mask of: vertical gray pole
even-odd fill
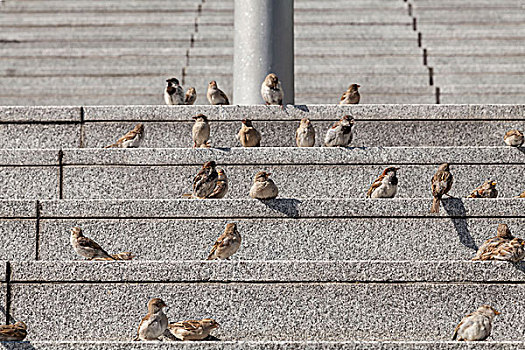
[[[233,81],[234,85],[233,104],[264,104],[260,92],[260,87],[267,74],[274,73],[278,76],[284,91],[284,104],[294,104],[294,41],[293,18],[293,0],[235,0],[234,17],[235,32],[234,37],[234,54]]]

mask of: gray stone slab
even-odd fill
[[[3,199],[51,199],[58,198],[58,166],[18,166],[14,167],[6,166],[0,168],[0,186],[3,190],[0,196]]]
[[[80,143],[80,124],[40,124],[36,123],[30,124],[24,124],[12,123],[6,124],[0,123],[0,148],[23,148],[28,149],[51,148],[63,148],[78,147]],[[68,104],[68,99],[64,99],[63,102]],[[21,95],[19,99],[24,99]]]
[[[36,219],[0,219],[0,259],[9,260],[29,260],[36,259]],[[0,267],[0,277],[3,282],[5,276],[5,267]]]
[[[19,218],[36,217],[36,202],[29,200],[10,200],[0,199],[0,217],[5,218]]]
[[[222,326],[213,333],[221,340],[308,340],[312,341],[371,340],[449,340],[455,326],[463,316],[485,303],[489,303],[503,313],[494,322],[491,340],[520,341],[523,331],[524,284],[436,284],[356,283],[285,283],[263,284],[241,283],[167,283],[137,284],[131,283],[47,284],[15,283],[11,289],[11,311],[14,319],[23,319],[31,330],[26,340],[83,340],[87,339],[130,340],[135,336],[137,327],[145,312],[147,301],[153,297],[161,297],[170,307],[167,314],[170,321],[214,317]],[[283,324],[294,324],[294,327],[278,327]],[[95,310],[103,310],[104,318]]]
[[[294,218],[249,218],[225,219],[221,218],[195,219],[166,219],[146,218],[136,219],[124,218],[125,213],[120,219],[84,218],[47,219],[41,220],[40,233],[40,260],[82,260],[72,250],[69,240],[70,229],[75,226],[82,227],[86,235],[97,241],[111,253],[125,251],[132,251],[138,260],[202,260],[206,258],[213,244],[228,222],[236,222],[243,239],[242,246],[231,260],[323,260],[330,261],[353,260],[409,261],[470,260],[479,246],[488,238],[494,236],[498,223],[507,223],[517,237],[525,237],[525,226],[522,218],[394,218]],[[151,212],[150,216],[156,216],[161,214]]]
[[[58,165],[58,150],[35,150],[37,149],[29,150],[20,150],[0,149],[0,166],[11,166],[30,165],[34,166],[39,165]]]
[[[190,26],[194,24],[196,14],[180,13],[171,13],[159,12],[155,13],[147,12],[137,14],[129,13],[106,13],[99,11],[93,12],[71,13],[48,13],[44,16],[18,16],[11,14],[6,14],[0,13],[1,27],[27,27],[31,28],[46,27],[53,27],[57,26],[62,27],[82,26],[86,27],[105,26],[122,27],[147,24],[148,25],[157,24],[168,25],[174,28]]]
[[[0,122],[51,122],[80,121],[80,107],[22,107],[11,106],[7,107],[0,107]]]
[[[361,95],[361,102],[371,105],[398,104],[402,103],[419,104],[434,104],[436,100],[434,93],[414,94],[406,94],[384,95],[380,93],[374,94],[366,94],[365,96]],[[329,103],[337,104],[339,99],[338,97],[333,97],[336,95],[314,95],[306,93],[301,94],[295,93],[295,104],[319,104],[323,105]]]
[[[488,72],[475,74],[474,72],[461,74],[452,74],[448,73],[436,74],[434,76],[434,84],[437,86],[441,86],[451,84],[483,84],[503,85],[522,84],[525,80],[525,66],[523,66],[524,72],[520,73],[492,73]]]
[[[520,103],[525,100],[525,94],[478,94],[474,93],[470,94],[447,94],[445,93],[441,95],[440,101],[444,103],[475,103],[485,101],[489,103],[495,103],[512,105],[513,104]]]

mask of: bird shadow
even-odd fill
[[[297,199],[287,198],[280,198],[278,199],[269,199],[265,200],[259,199],[260,202],[265,205],[269,208],[273,210],[277,211],[283,214],[287,217],[293,218],[299,216],[299,205],[301,201]]]
[[[444,209],[447,213],[451,219],[459,239],[462,244],[467,247],[476,251],[477,251],[478,247],[475,242],[471,235],[469,230],[468,225],[466,218],[466,210],[463,203],[462,199],[458,198],[447,198],[442,200],[442,204]]]
[[[525,147],[517,147],[517,149],[521,152],[525,154]]]
[[[304,112],[310,112],[310,111],[307,105],[294,105],[293,107],[300,110]]]
[[[520,271],[525,273],[525,262],[523,261],[516,263],[513,264],[516,269]]]

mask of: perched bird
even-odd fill
[[[203,199],[208,197],[214,190],[216,186],[218,178],[218,174],[216,170],[216,162],[212,161],[204,163],[201,169],[195,177],[193,181],[193,191],[192,196],[195,198]]]
[[[254,182],[251,188],[249,193],[250,197],[257,199],[273,199],[277,197],[278,193],[278,189],[272,179],[268,179],[271,174],[263,171],[259,171],[254,178]]]
[[[185,97],[184,92],[182,88],[179,83],[179,80],[175,78],[173,78],[166,80],[167,84],[164,93],[164,100],[167,105],[181,105],[185,104]]]
[[[489,180],[487,180],[481,185],[476,188],[468,197],[469,198],[496,198],[498,194],[496,187],[497,182]]]
[[[504,142],[509,146],[515,147],[519,147],[523,145],[524,141],[524,135],[520,131],[513,129],[514,130],[509,130],[504,136]]]
[[[251,120],[247,119],[242,119],[242,126],[237,136],[240,142],[243,147],[259,147],[261,140],[261,135],[258,130],[254,128]]]
[[[372,184],[367,193],[367,197],[372,198],[394,198],[397,192],[398,183],[398,179],[396,173],[399,168],[391,167],[387,167],[382,173]]]
[[[486,339],[490,336],[492,328],[492,323],[495,316],[501,314],[499,312],[489,305],[483,305],[474,312],[464,317],[454,330],[453,340],[464,341],[482,341]]]
[[[132,260],[135,256],[130,252],[120,252],[122,253],[112,254],[111,253],[111,258],[95,258],[92,260],[99,261],[118,260]]]
[[[346,92],[342,95],[340,102],[340,104],[358,104],[360,100],[360,95],[358,89],[361,86],[357,84],[351,84],[348,88]]]
[[[525,191],[523,192],[519,195],[514,198],[525,198]]]
[[[12,325],[0,325],[0,341],[20,341],[24,340],[27,335],[27,325],[23,322],[19,321]]]
[[[142,142],[144,138],[144,128],[143,124],[139,123],[132,130],[127,133],[122,137],[115,143],[107,146],[104,148],[135,148],[139,147]]]
[[[213,246],[211,251],[208,256],[207,260],[221,259],[222,260],[227,259],[233,255],[239,248],[241,244],[241,236],[238,231],[236,223],[228,223],[225,228],[224,232],[220,235]]]
[[[203,114],[199,114],[193,117],[195,122],[192,129],[192,136],[194,143],[194,148],[205,147],[209,147],[210,126],[208,122],[208,118]]]
[[[506,224],[499,224],[497,228],[497,235],[487,240],[479,247],[477,252],[475,256],[472,260],[492,260],[496,250],[503,244],[515,238]]]
[[[284,92],[281,86],[281,84],[278,78],[274,73],[269,73],[266,77],[261,86],[261,94],[263,99],[266,103],[266,105],[283,105]]]
[[[218,89],[216,81],[211,81],[208,86],[207,94],[207,98],[210,104],[213,105],[228,105],[230,104],[228,98],[224,92],[222,90]]]
[[[494,252],[491,260],[509,261],[515,263],[519,262],[525,258],[525,240],[518,238],[513,238],[513,239],[498,246]]]
[[[217,172],[218,176],[216,185],[213,191],[207,198],[214,198],[218,199],[222,198],[227,194],[228,190],[228,180],[224,170],[222,169],[217,169]]]
[[[90,260],[92,260],[95,258],[106,258],[109,260],[116,260],[108,254],[101,246],[94,241],[89,238],[84,236],[80,227],[72,227],[71,232],[70,241],[73,248],[77,254]]]
[[[334,125],[327,131],[324,142],[326,147],[345,147],[349,145],[353,137],[352,132],[352,128],[355,123],[354,118],[349,115],[345,115],[342,119],[334,123]]]
[[[438,170],[432,178],[431,183],[432,194],[434,198],[430,212],[433,213],[439,213],[440,202],[443,195],[447,194],[451,187],[453,183],[453,177],[449,170],[449,163],[444,163],[439,166]]]
[[[295,135],[296,143],[297,147],[313,147],[315,143],[315,130],[309,119],[305,118],[302,118],[299,126],[297,130]]]
[[[195,103],[197,96],[196,91],[194,87],[190,87],[187,91],[185,95],[184,104],[187,105],[192,105]]]
[[[141,321],[138,328],[137,336],[134,340],[158,340],[158,337],[162,335],[168,326],[168,320],[162,309],[167,306],[163,300],[159,298],[152,298],[148,303],[148,312],[144,318]]]
[[[169,324],[168,328],[172,335],[181,340],[202,340],[208,337],[213,329],[218,328],[219,324],[215,320],[206,318],[199,321],[195,320],[183,321],[171,324]]]

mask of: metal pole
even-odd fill
[[[235,0],[234,19],[235,32],[234,37],[234,74],[233,81],[234,85],[233,98],[233,104],[264,104],[260,92],[261,85],[267,74],[274,73],[278,76],[284,91],[284,104],[294,104],[294,42],[293,19],[293,0]]]

